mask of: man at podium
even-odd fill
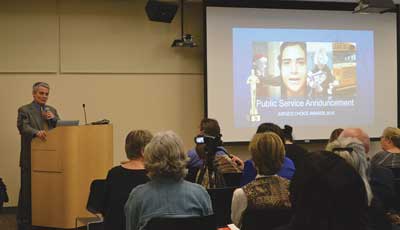
[[[17,218],[18,230],[31,229],[31,216],[32,218],[31,207],[31,140],[36,137],[45,140],[46,138],[47,131],[55,127],[59,118],[56,109],[46,104],[49,94],[50,86],[44,82],[36,82],[32,88],[33,102],[23,106],[18,109],[17,127],[21,136],[20,169],[21,167],[21,186],[19,196]]]

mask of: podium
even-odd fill
[[[86,205],[89,193],[90,184],[92,180],[106,177],[108,170],[113,166],[113,129],[112,125],[94,125],[90,126],[72,126],[58,127],[48,132],[46,142],[36,138],[32,140],[31,151],[32,206],[32,225],[53,228],[59,228],[70,229],[75,227],[75,219],[78,217],[89,217],[94,215],[86,211]]]

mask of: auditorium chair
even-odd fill
[[[231,218],[231,206],[233,193],[236,188],[234,187],[228,187],[226,188],[221,188],[207,189],[208,192],[210,196],[214,213],[216,220],[217,227],[222,227],[227,225],[228,224],[232,223]]]
[[[242,175],[242,173],[224,173],[222,174],[224,179],[225,185],[227,187],[238,187],[240,186],[240,182]]]
[[[266,230],[271,230],[275,228],[280,226],[289,224],[292,216],[292,209],[286,208],[265,208],[267,209],[251,210],[245,210],[243,214],[241,230],[257,230],[261,229]]]
[[[202,230],[217,230],[214,214],[209,216],[197,217],[156,217],[149,220],[145,227],[145,230]]]
[[[397,204],[399,208],[396,210],[400,211],[400,168],[390,168],[393,174],[394,178],[394,188],[395,188]]]
[[[103,206],[105,198],[105,184],[106,180],[102,179],[95,179],[97,180],[93,180],[90,186],[90,190],[86,208],[90,213],[94,214],[94,216],[92,217],[77,217],[75,221],[75,228],[78,229],[78,223],[82,223],[87,226],[87,229],[102,229],[102,225],[103,219],[102,215],[104,212],[104,208]]]

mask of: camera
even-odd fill
[[[198,144],[205,144],[205,140],[204,136],[196,136],[194,139],[195,143]]]
[[[215,146],[220,146],[222,145],[221,134],[220,134],[216,137],[208,135],[199,135],[194,138],[194,142],[197,144],[203,144]]]

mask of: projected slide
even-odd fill
[[[373,31],[336,30],[266,29],[262,28],[232,28],[233,51],[233,86],[234,122],[236,128],[254,127],[263,122],[268,121],[283,124],[299,125],[303,126],[338,125],[348,124],[357,125],[367,125],[372,123],[374,118],[374,36]],[[355,113],[360,116],[354,117]]]

